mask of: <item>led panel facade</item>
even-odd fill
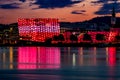
[[[30,18],[32,19],[24,18],[20,18],[19,20],[18,18],[18,22],[19,36],[20,36],[24,39],[22,40],[27,40],[41,42],[45,42],[46,39],[49,38],[53,37],[55,35],[59,35],[60,31],[60,26],[58,20],[59,19],[53,18]]]

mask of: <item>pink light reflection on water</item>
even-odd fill
[[[18,50],[18,69],[36,69],[37,67],[37,65],[35,65],[37,60],[37,48],[35,47],[19,47]]]
[[[108,50],[108,66],[109,66],[108,70],[109,76],[115,76],[117,74],[115,73],[116,67],[115,69],[116,63],[116,47],[109,47]],[[116,80],[112,77],[111,77],[107,80]]]
[[[114,47],[109,47],[108,50],[108,62],[109,66],[115,66],[116,62],[116,48]]]
[[[18,50],[18,69],[56,69],[60,68],[60,50],[59,48],[51,47],[19,47]]]

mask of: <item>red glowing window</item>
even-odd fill
[[[24,19],[18,19],[18,25],[19,31],[19,35],[25,40],[35,41],[40,42],[44,42],[46,38],[50,38],[54,36],[55,35],[59,35],[60,31],[60,26],[58,20],[59,19],[53,18],[36,18],[26,19],[22,18]]]

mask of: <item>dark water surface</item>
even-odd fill
[[[88,47],[0,47],[0,80],[120,80],[120,47],[103,47],[105,48],[92,47],[86,48]]]

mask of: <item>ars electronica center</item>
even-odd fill
[[[44,41],[48,38],[54,37],[53,36],[61,34],[60,33],[60,25],[58,21],[58,19],[54,18],[27,18],[29,19],[25,18],[21,18],[19,19],[18,20],[18,24],[19,32],[19,36],[23,38],[22,39],[31,41],[42,42],[46,42]]]

